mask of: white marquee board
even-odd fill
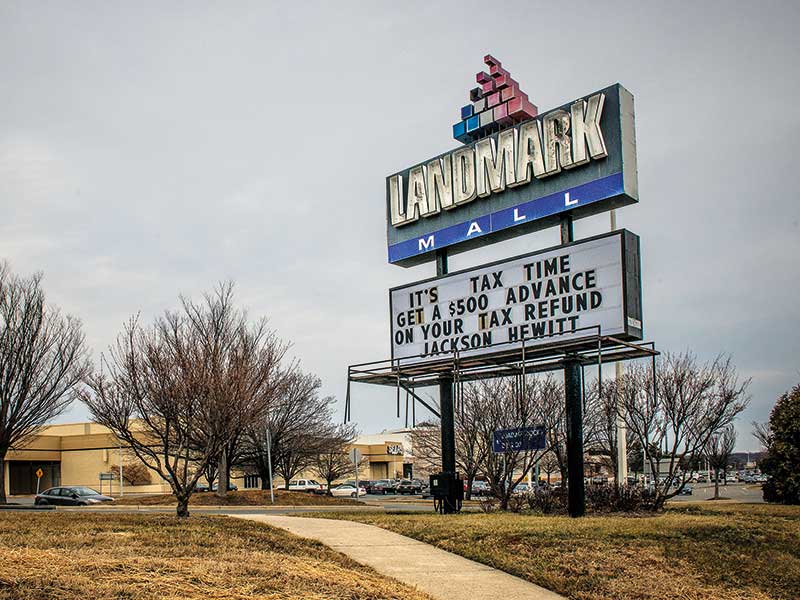
[[[524,340],[526,347],[595,334],[585,328],[600,326],[602,335],[614,335],[627,340],[642,340],[639,237],[624,229],[612,233],[392,289],[390,295],[392,358],[410,364],[451,357],[456,350],[460,357],[483,355],[510,349]]]

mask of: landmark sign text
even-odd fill
[[[449,252],[458,252],[555,224],[561,213],[568,211],[576,219],[638,201],[633,96],[618,83],[532,118],[536,107],[520,116],[528,120],[506,122],[504,129],[389,176],[386,181],[388,261],[406,267],[432,259],[436,250],[447,248]],[[496,113],[502,106],[482,111],[477,123],[492,110]],[[491,102],[492,94],[476,104]],[[457,139],[472,140],[467,132]]]

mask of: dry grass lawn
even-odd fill
[[[54,513],[0,513],[0,600],[16,600],[197,599],[313,599],[374,599],[425,600],[427,596],[379,575],[375,572],[320,544],[265,525],[226,517],[194,517],[180,520],[173,516],[79,513]]]
[[[431,514],[394,514],[362,513],[311,515],[354,520],[373,524],[428,543],[516,575],[576,600],[636,599],[641,600],[800,600],[800,507],[705,503],[677,506],[658,516],[599,516],[580,519],[512,514],[464,514],[448,517]]]
[[[211,492],[194,493],[190,499],[190,506],[256,506],[271,505],[269,490],[243,490],[245,491],[228,492],[226,499],[219,498]],[[339,505],[360,505],[357,501],[347,498],[336,498],[303,492],[275,490],[275,505],[292,506],[318,505],[322,506]],[[156,495],[136,496],[125,496],[107,505],[176,506],[176,500],[172,494],[160,494]]]

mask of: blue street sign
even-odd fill
[[[494,453],[537,450],[546,448],[546,434],[544,425],[534,426],[534,427],[506,429],[494,431],[492,437],[492,449]]]

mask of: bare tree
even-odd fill
[[[459,404],[454,414],[456,457],[457,468],[466,481],[466,498],[470,500],[472,484],[481,469],[490,446],[486,442],[480,423],[483,416],[483,410],[480,384],[468,383],[461,391]],[[411,443],[414,460],[415,472],[428,473],[440,472],[442,466],[441,457],[441,427],[439,421],[427,421],[417,425],[411,433]]]
[[[441,456],[441,429],[439,421],[427,420],[417,424],[410,432],[411,451],[413,456],[415,474],[430,474],[440,472],[442,467]]]
[[[246,311],[236,309],[233,304],[233,283],[220,284],[215,295],[204,295],[204,302],[196,303],[185,297],[181,298],[183,309],[201,347],[209,368],[231,382],[229,403],[233,409],[220,414],[227,422],[216,424],[228,432],[228,440],[217,457],[216,475],[219,480],[216,496],[226,498],[229,486],[231,465],[240,459],[240,442],[245,429],[254,421],[262,419],[284,387],[292,367],[282,368],[282,364],[289,346],[267,327],[267,320],[262,318],[250,327]],[[205,442],[202,435],[193,445],[202,447]]]
[[[491,451],[491,439],[486,438],[481,424],[484,417],[483,399],[480,384],[470,384],[462,392],[460,409],[456,413],[455,423],[456,461],[466,481],[466,498],[471,500],[472,485]]]
[[[5,262],[0,260],[0,504],[5,504],[5,460],[8,450],[24,446],[41,427],[62,413],[77,395],[77,387],[91,369],[80,321],[74,317],[62,315],[57,308],[47,304],[41,285],[41,274],[23,278],[13,275]]]
[[[555,460],[563,484],[567,482],[568,466],[567,467],[565,399],[563,383],[550,373],[545,378],[539,380],[539,401],[542,405],[542,411],[550,417],[545,421],[546,428],[547,444],[552,456]]]
[[[618,404],[621,383],[614,380],[601,381],[595,378],[587,390],[585,423],[584,429],[585,446],[588,452],[593,452],[598,455],[600,459],[615,475],[619,473],[618,466],[618,422],[619,408]],[[635,439],[634,433],[626,428],[626,447],[630,447]],[[621,484],[626,482],[617,482]]]
[[[529,428],[541,425],[547,431],[553,428],[552,420],[559,417],[548,411],[549,406],[546,394],[550,392],[548,380],[532,377],[527,378],[523,383],[522,377],[490,380],[480,382],[480,403],[483,408],[483,417],[480,421],[481,433],[486,443],[490,445],[494,432],[503,429]],[[482,471],[487,478],[493,495],[499,500],[501,509],[505,510],[515,488],[550,448],[527,450],[510,447],[499,453],[487,452],[484,461]]]
[[[700,364],[692,353],[681,354],[666,354],[661,357],[654,385],[652,369],[636,364],[629,365],[624,376],[621,389],[626,423],[642,448],[658,447],[659,453],[648,452],[646,458],[651,473],[663,475],[655,478],[656,506],[660,508],[667,499],[677,494],[686,483],[690,475],[689,470],[680,470],[681,464],[695,464],[701,457],[712,434],[732,423],[736,417],[747,405],[749,398],[746,393],[750,380],[740,382],[729,357],[719,356],[712,363]]]
[[[763,449],[769,448],[772,435],[771,427],[769,422],[760,423],[754,421],[752,422],[753,428],[753,435],[760,443]]]
[[[545,454],[540,461],[540,470],[546,474],[546,480],[549,486],[551,482],[551,475],[556,472],[559,471],[560,467],[558,459],[554,452],[550,451]]]
[[[269,435],[271,446],[272,469],[284,478],[284,487],[288,490],[290,480],[310,466],[323,448],[323,441],[330,438],[335,430],[332,420],[332,406],[334,401],[333,397],[321,397],[319,393],[321,382],[318,377],[295,369],[287,377],[281,391],[264,417],[251,423],[245,431],[242,462],[255,466],[262,478],[262,487],[266,488],[269,476],[267,441]]]
[[[355,425],[339,425],[330,437],[320,441],[320,451],[313,461],[313,470],[317,475],[327,483],[327,491],[330,493],[332,482],[354,471],[354,465],[349,456],[348,449],[356,436]]]
[[[737,435],[733,425],[729,424],[711,435],[706,446],[706,452],[709,462],[715,473],[715,490],[714,499],[719,499],[719,486],[720,472],[725,473],[727,469],[731,456],[735,449],[736,439]]]
[[[264,320],[250,326],[244,313],[233,306],[232,284],[223,284],[212,294],[206,294],[201,305],[182,298],[182,311],[166,313],[149,328],[142,327],[136,318],[130,320],[103,361],[101,371],[87,380],[90,390],[82,395],[95,421],[107,427],[126,443],[142,462],[169,483],[176,498],[178,517],[188,516],[188,503],[199,478],[229,443],[239,422],[262,417],[275,379],[275,370],[285,348],[266,327]]]

